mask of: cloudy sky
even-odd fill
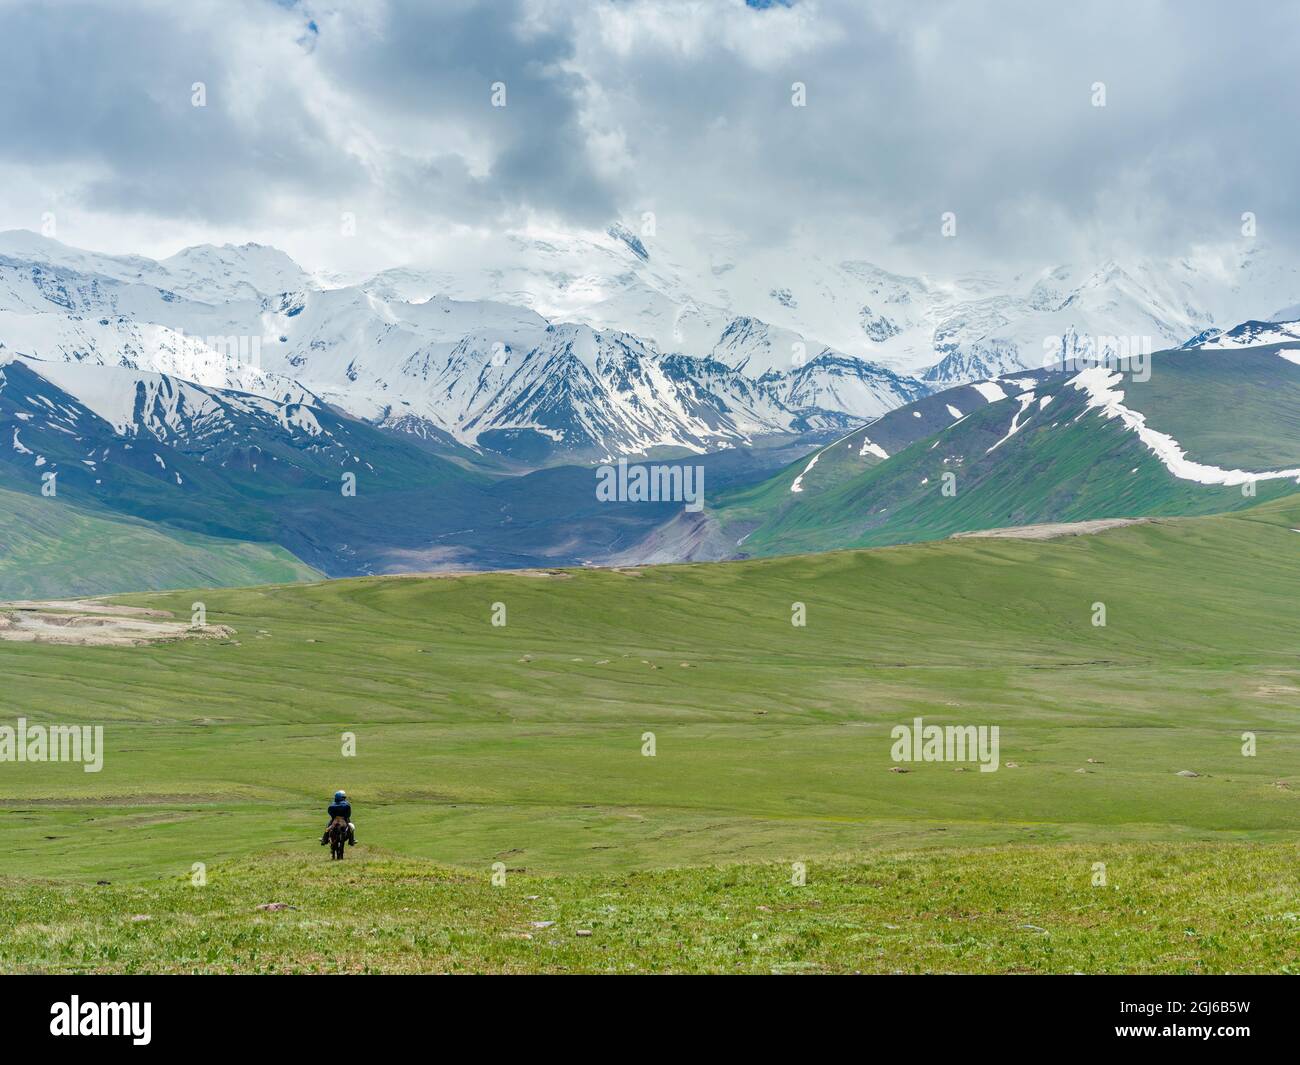
[[[282,246],[311,269],[362,270],[415,260],[473,238],[517,228],[596,229],[652,211],[664,240],[719,232],[762,249],[797,240],[901,269],[1036,265],[1132,253],[1180,254],[1194,246],[1241,240],[1241,213],[1254,212],[1262,244],[1300,238],[1293,192],[1300,142],[1295,133],[1300,5],[1271,2],[1084,2],[789,0],[201,0],[0,3],[0,228],[39,228],[48,214],[67,244],[163,256],[189,243],[257,240]],[[943,213],[956,214],[957,238],[941,236]],[[505,107],[493,106],[493,84],[504,83]],[[794,83],[805,85],[805,106],[794,106]]]

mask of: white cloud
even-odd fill
[[[755,11],[738,0],[517,0],[488,3],[369,0],[318,10],[310,3],[239,0],[174,5],[142,0],[106,4],[83,0],[39,7],[0,0],[0,175],[0,226],[38,228],[45,211],[57,213],[61,239],[89,246],[159,254],[198,239],[277,242],[313,267],[385,266],[456,233],[490,234],[527,224],[594,228],[653,209],[669,234],[730,231],[737,244],[771,249],[794,237],[840,254],[943,274],[972,267],[1101,258],[1134,250],[1163,255],[1236,240],[1243,210],[1257,214],[1261,243],[1300,239],[1300,223],[1282,175],[1297,167],[1297,139],[1287,135],[1300,76],[1292,60],[1300,12],[1261,0],[1233,5],[1101,2],[1084,6],[800,0]],[[357,215],[357,238],[339,240],[339,215]],[[956,212],[958,239],[940,237],[939,215]],[[192,82],[207,83],[208,107],[189,107]],[[808,107],[791,107],[791,82],[807,83]],[[506,82],[508,107],[490,107],[490,85]],[[1091,85],[1106,83],[1107,107],[1092,107]]]

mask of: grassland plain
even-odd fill
[[[464,886],[465,920],[489,922],[515,896],[485,894],[495,862],[507,867],[509,885],[533,884],[570,901],[572,916],[596,912],[597,899],[633,914],[610,955],[567,944],[545,958],[487,940],[463,954],[467,967],[605,968],[674,951],[681,969],[768,968],[803,962],[832,968],[1279,969],[1296,964],[1296,841],[1300,839],[1300,495],[1221,517],[1169,518],[1060,541],[965,540],[718,565],[370,579],[121,598],[186,614],[202,598],[210,621],[238,630],[232,641],[186,641],[131,649],[0,643],[3,719],[105,725],[102,773],[84,773],[79,765],[0,763],[7,968],[451,967],[459,949],[421,961],[410,944],[421,909],[401,900],[421,879]],[[930,869],[915,876],[937,887],[969,867],[975,904],[969,954],[924,945],[943,942],[936,925],[870,963],[830,910],[810,925],[791,915],[786,948],[761,959],[713,950],[698,923],[720,886],[733,880],[778,895],[793,861],[842,856],[822,867],[844,913],[896,924],[905,896],[852,897],[861,869]],[[1126,885],[1180,899],[1123,919],[1106,909],[1072,950],[998,943],[1005,911],[1084,919],[1062,894],[1097,862],[1153,862],[1179,883]],[[370,907],[320,920],[291,899],[367,873],[330,870],[313,838],[334,787],[347,787],[363,841],[376,847]],[[921,762],[893,773],[889,729],[922,715],[927,722],[999,725],[1003,767],[992,774]],[[340,937],[392,937],[393,954],[311,945],[333,927]],[[1222,914],[1175,950],[1166,921],[1178,913]],[[797,953],[797,936],[822,937],[828,953]],[[195,862],[211,871],[208,891],[190,887]],[[261,914],[257,902],[288,901],[300,910]],[[289,920],[302,929],[293,949],[278,931]],[[356,757],[342,756],[343,732],[355,734]],[[793,603],[805,604],[807,624],[791,625]],[[494,603],[506,605],[506,625],[491,625]],[[1254,757],[1243,756],[1243,732],[1257,736]],[[655,733],[656,756],[643,756],[644,733]]]

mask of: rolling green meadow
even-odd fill
[[[0,642],[0,722],[104,725],[103,771],[66,763],[0,763],[0,806],[7,828],[0,864],[0,968],[11,971],[1296,971],[1300,954],[1300,495],[1219,516],[1162,518],[1101,533],[1039,541],[968,539],[721,564],[347,580],[114,598],[188,617],[196,600],[234,636],[119,648]],[[927,723],[998,726],[1001,768],[892,760],[890,730],[919,716]],[[338,864],[316,842],[334,789],[350,792],[360,845]]]

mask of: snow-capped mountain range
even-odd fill
[[[301,410],[324,403],[382,427],[452,446],[509,454],[535,462],[641,453],[657,448],[724,449],[770,434],[829,430],[859,424],[944,387],[1034,368],[1079,348],[1103,354],[1116,337],[1151,350],[1213,340],[1218,329],[1246,320],[1284,317],[1300,297],[1300,272],[1257,252],[1079,268],[1059,267],[1007,278],[974,274],[948,281],[893,273],[865,261],[826,261],[812,254],[748,256],[720,241],[706,255],[676,251],[663,240],[616,224],[599,234],[516,233],[498,253],[450,271],[404,267],[361,278],[321,278],[275,249],[258,245],[190,247],[162,261],[82,251],[23,230],[0,234],[0,361],[20,356],[83,368],[58,384],[91,407],[113,389],[92,368],[109,367],[150,375],[256,396]]]
[[[746,316],[718,323],[716,335],[684,350],[659,348],[632,332],[599,323],[549,320],[535,310],[505,302],[401,292],[388,274],[359,284],[325,287],[276,250],[255,245],[191,248],[163,261],[85,253],[24,231],[0,235],[0,355],[150,373],[295,404],[323,402],[381,426],[479,450],[594,457],[638,453],[666,445],[713,451],[769,434],[838,428],[877,416],[925,392],[917,381]],[[87,372],[80,387],[95,392],[94,374]]]
[[[809,360],[824,348],[922,379],[930,389],[1031,369],[1090,345],[1105,350],[1105,337],[1123,338],[1154,350],[1176,346],[1208,328],[1227,328],[1249,319],[1300,318],[1300,269],[1288,258],[1244,243],[1236,248],[1191,251],[1181,258],[1112,259],[1096,264],[1056,265],[1015,273],[980,272],[941,277],[895,272],[863,259],[836,259],[795,244],[754,253],[720,236],[695,237],[691,243],[615,225],[607,233],[580,235],[542,231],[514,233],[440,271],[392,270],[358,282],[371,291],[418,300],[435,294],[473,300],[493,298],[534,309],[548,318],[631,332],[660,351],[711,352],[747,318],[763,323],[769,343],[726,360],[752,374],[789,369],[802,341]]]

